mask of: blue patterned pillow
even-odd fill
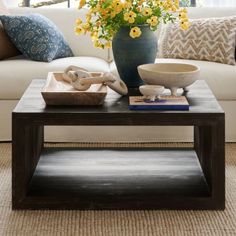
[[[30,15],[19,16],[15,16],[1,15],[0,18],[7,34],[15,45],[24,55],[33,60],[40,61],[49,62],[57,58],[69,57],[74,56],[68,44],[65,40],[62,34],[56,26],[55,24],[45,17],[39,14],[28,14]]]

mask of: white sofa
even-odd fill
[[[110,71],[117,73],[115,65],[112,59],[112,54],[110,50],[95,49],[92,44],[89,36],[83,36],[79,37],[74,34],[74,26],[76,18],[80,17],[84,18],[85,12],[74,9],[49,9],[43,8],[39,9],[17,8],[11,8],[12,14],[22,14],[30,12],[37,12],[42,14],[49,18],[60,28],[72,49],[76,57],[70,58],[59,59],[50,63],[36,62],[20,57],[9,59],[11,60],[0,61],[0,141],[4,141],[11,140],[11,112],[32,79],[45,79],[49,71],[59,71],[70,65],[77,65],[93,71]],[[110,142],[115,141],[147,141],[151,142],[160,141],[192,141],[193,136],[191,127],[108,127],[46,127],[45,132],[45,137],[46,141],[72,141],[77,142],[106,141]],[[201,79],[204,79],[209,85],[226,113],[226,133],[227,141],[236,141],[236,127],[235,123],[236,117],[236,66],[233,66],[210,62],[169,59],[157,59],[157,62],[186,62],[195,64],[201,67]],[[189,18],[219,17],[236,15],[236,8],[189,8]]]

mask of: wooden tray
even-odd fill
[[[69,84],[63,81],[63,77],[62,76],[63,72],[49,72],[46,83],[41,93],[47,105],[102,105],[107,94],[107,87],[104,85],[92,85],[89,90],[83,91],[79,91],[75,89]]]

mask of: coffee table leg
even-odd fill
[[[207,126],[194,126],[194,146],[200,162],[203,171],[210,190],[211,196],[211,200],[209,203],[212,209],[225,209],[225,124],[224,115],[218,119],[214,120],[211,125]]]
[[[28,125],[27,120],[17,117],[17,115],[13,114],[12,119],[12,209],[20,209],[23,202],[27,194],[29,184],[39,159],[42,147],[43,147],[44,133],[44,126],[36,126]]]

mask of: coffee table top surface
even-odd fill
[[[103,105],[90,107],[88,106],[46,106],[46,105],[41,94],[41,91],[45,84],[45,80],[33,80],[28,88],[20,100],[13,113],[38,113],[42,114],[61,113],[75,114],[90,113],[99,114],[103,113],[116,114],[139,114],[148,113],[146,114],[155,113],[174,113],[178,114],[181,113],[186,114],[202,113],[206,114],[219,113],[224,113],[224,112],[210,89],[205,81],[201,80],[197,81],[190,87],[190,91],[185,94],[186,97],[190,105],[190,111],[157,111],[151,110],[137,111],[129,110],[128,106],[129,102],[129,96],[124,96],[122,97],[113,91],[109,91],[107,96]],[[134,91],[130,91],[131,95],[137,95],[137,90],[132,90]],[[168,89],[165,93],[169,93]]]

